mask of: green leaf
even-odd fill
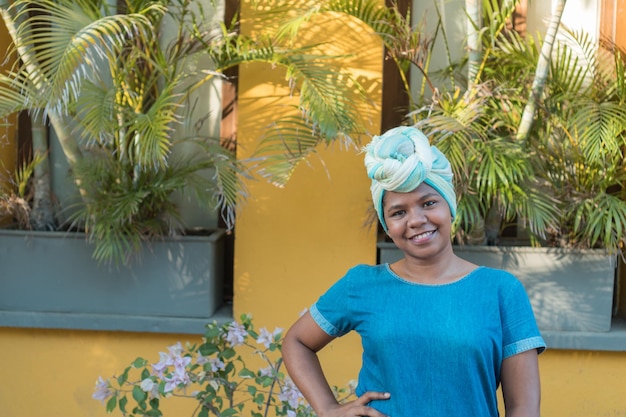
[[[118,384],[121,386],[126,382],[128,378],[128,374],[130,369],[130,367],[127,367],[123,373],[117,378]]]
[[[207,343],[202,344],[198,349],[202,356],[209,356],[220,351],[216,344],[207,342]]]
[[[246,368],[243,368],[239,373],[238,375],[243,378],[255,378],[256,374],[250,370]]]
[[[209,341],[217,342],[219,338],[220,334],[220,328],[215,324],[217,323],[210,323],[209,325],[208,323],[204,336],[208,342]]]
[[[143,358],[139,357],[132,363],[132,366],[137,369],[144,367],[147,365],[148,361]]]
[[[227,362],[225,365],[225,369],[223,372],[227,374],[228,374],[235,371],[235,366],[233,362]]]
[[[265,402],[265,395],[262,393],[258,393],[254,398],[253,400],[256,404],[261,405]]]
[[[144,369],[141,374],[141,378],[142,380],[146,379],[150,377],[150,373],[148,369]]]
[[[231,348],[228,348],[223,351],[222,351],[219,356],[224,359],[229,359],[233,358],[237,354],[235,350]]]
[[[198,414],[198,417],[209,417],[208,409],[206,407],[202,407]]]
[[[274,381],[274,377],[268,376],[264,376],[260,378],[259,377],[260,383],[260,385],[264,387],[269,387]]]
[[[147,398],[147,393],[142,390],[139,386],[135,385],[132,391],[132,395],[134,399],[138,403],[144,403]]]
[[[224,410],[220,413],[220,416],[225,417],[233,416],[238,414],[239,413],[237,409],[233,408],[229,408]]]
[[[154,398],[149,401],[150,406],[154,409],[158,409],[160,404],[160,402],[158,398]]]
[[[109,413],[113,411],[117,405],[117,398],[118,397],[114,396],[107,401],[106,406],[106,411]]]
[[[128,400],[126,396],[123,396],[119,401],[119,408],[121,412],[125,414],[126,412],[126,407]]]

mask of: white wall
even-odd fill
[[[413,0],[412,7],[412,19],[414,27],[419,27],[422,23],[427,33],[433,33],[438,19],[437,9],[439,9],[443,19],[449,47],[451,52],[450,56],[453,61],[457,60],[465,52],[466,44],[466,16],[463,11],[465,4],[465,0]],[[597,39],[599,32],[600,10],[600,0],[568,0],[562,18],[562,23],[573,30],[584,30]],[[543,38],[556,0],[528,0],[527,33],[536,37],[539,33]],[[446,49],[442,36],[439,34],[429,72],[445,67],[448,63],[448,58],[445,53]],[[418,70],[412,68],[411,77],[411,86],[415,97],[421,86],[422,78]],[[439,86],[443,85],[440,81]]]
[[[568,0],[562,18],[562,23],[566,26],[574,30],[584,30],[597,39],[599,31],[600,9],[600,0]],[[555,0],[528,0],[528,33],[534,36],[538,33],[545,34],[547,23],[551,15]]]

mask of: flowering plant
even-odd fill
[[[145,358],[138,357],[119,375],[108,379],[98,378],[93,398],[102,401],[108,413],[118,408],[123,416],[143,416],[158,417],[164,415],[159,408],[162,399],[170,397],[185,397],[198,401],[197,417],[220,416],[241,416],[248,409],[252,417],[265,417],[272,411],[271,415],[294,417],[311,417],[316,415],[292,381],[281,369],[282,361],[281,351],[283,330],[277,327],[272,333],[265,328],[255,331],[250,315],[242,315],[241,320],[222,325],[215,322],[208,324],[201,344],[197,345],[188,343],[184,346],[179,342],[169,347],[167,352],[160,352],[160,362],[150,364]],[[337,398],[342,401],[350,397],[354,391],[351,386],[347,388],[334,388]],[[261,359],[262,367],[254,371],[247,366],[245,361],[256,357]],[[247,350],[252,356],[246,355],[242,350]]]

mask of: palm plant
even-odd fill
[[[556,26],[549,33],[550,48],[546,48],[546,40],[524,37],[508,28],[506,24],[515,2],[500,8],[497,2],[486,0],[483,4],[485,26],[483,30],[483,58],[476,78],[469,88],[436,94],[432,101],[412,112],[413,122],[428,132],[452,160],[461,197],[457,222],[457,237],[460,242],[496,243],[504,227],[516,222],[526,227],[531,243],[564,247],[604,248],[610,251],[621,251],[625,234],[626,206],[622,192],[624,166],[623,153],[626,128],[623,105],[625,76],[622,52],[607,43],[602,46],[582,32],[574,33],[560,26],[561,41],[555,42]],[[551,20],[559,27],[557,15]],[[474,240],[476,230],[480,231],[478,239]]]
[[[22,64],[0,80],[0,115],[27,110],[35,121],[46,116],[57,134],[81,197],[80,208],[73,216],[73,226],[83,228],[96,245],[94,256],[99,260],[129,261],[147,240],[183,230],[176,206],[171,199],[172,193],[181,189],[190,191],[202,205],[219,209],[227,226],[232,227],[236,210],[247,195],[241,179],[260,167],[276,183],[284,183],[297,162],[319,143],[341,137],[348,141],[358,129],[354,107],[349,101],[359,86],[336,65],[326,64],[329,58],[313,52],[310,48],[287,45],[271,33],[259,34],[253,38],[238,34],[235,27],[219,23],[213,3],[187,0],[128,0],[120,11],[112,1],[70,0],[18,0],[0,8]],[[222,74],[228,68],[246,62],[262,62],[285,68],[299,96],[302,116],[275,121],[282,148],[276,147],[271,133],[255,161],[237,161],[232,151],[200,129],[188,129],[192,94],[199,88],[217,80],[227,82]],[[170,39],[165,39],[164,26],[176,28]],[[267,16],[269,29],[277,16]],[[199,60],[208,61],[208,65],[198,65]]]
[[[559,45],[551,65],[546,87],[549,93],[543,99],[537,116],[538,126],[532,130],[526,145],[527,149],[541,157],[535,159],[537,176],[550,184],[550,191],[558,202],[560,214],[558,228],[549,231],[550,242],[560,246],[590,248],[606,248],[613,251],[621,250],[626,234],[626,203],[622,187],[626,178],[625,172],[624,151],[626,147],[626,110],[624,106],[626,99],[624,59],[626,55],[611,43],[600,45],[586,33],[564,30],[563,35],[566,39]]]
[[[530,238],[534,243],[546,238],[545,231],[558,224],[554,198],[547,191],[547,184],[534,175],[533,154],[528,152],[522,141],[515,139],[527,96],[524,80],[533,81],[536,56],[527,57],[526,66],[521,70],[508,68],[501,60],[511,59],[507,54],[501,54],[501,43],[512,38],[524,44],[522,38],[513,34],[506,24],[516,6],[517,1],[503,2],[485,0],[479,5],[475,2],[466,2],[473,5],[468,30],[473,35],[480,33],[481,44],[472,46],[473,52],[463,57],[460,63],[452,62],[440,72],[449,75],[450,87],[437,90],[431,96],[416,104],[409,114],[409,122],[424,130],[449,158],[455,172],[456,185],[460,198],[455,226],[458,243],[496,244],[504,228],[520,221],[528,230]],[[425,77],[436,77],[439,73],[426,71]],[[475,16],[480,10],[483,14],[479,19]]]

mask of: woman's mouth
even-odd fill
[[[433,230],[431,231],[427,231],[413,236],[408,239],[414,243],[420,243],[424,241],[428,240],[433,236],[436,231],[437,230]]]

